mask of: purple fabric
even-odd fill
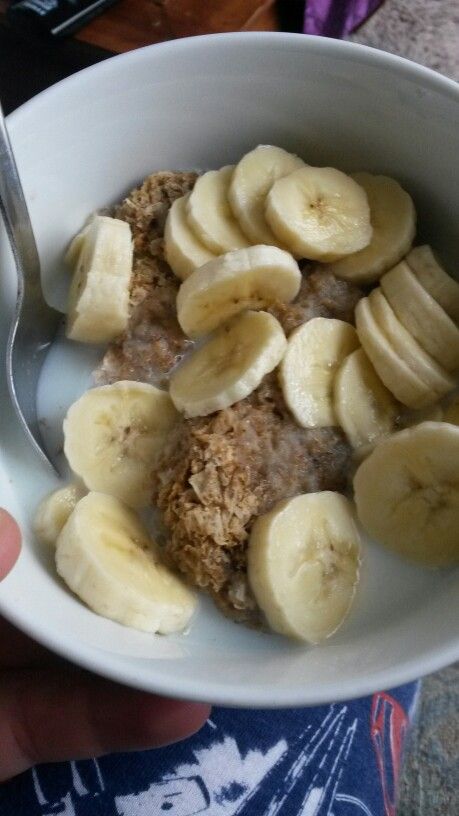
[[[338,38],[342,38],[349,34],[359,26],[382,4],[383,0],[307,0],[305,9],[303,33]]]

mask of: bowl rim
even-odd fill
[[[346,56],[352,54],[364,64],[373,64],[377,67],[385,66],[389,70],[398,75],[400,71],[414,77],[423,78],[423,82],[435,90],[448,91],[459,100],[459,82],[417,62],[401,56],[359,43],[314,35],[288,32],[234,32],[200,35],[157,43],[115,55],[82,69],[50,86],[32,97],[9,114],[5,119],[15,127],[17,120],[32,107],[39,105],[51,94],[63,93],[73,85],[81,82],[81,78],[96,73],[103,74],[111,71],[111,66],[114,61],[133,65],[145,58],[145,54],[161,51],[186,51],[205,43],[217,47],[221,44],[232,43],[237,41],[255,45],[261,42],[282,44],[295,43],[309,49],[313,52]]]
[[[207,680],[204,689],[201,684],[197,688],[193,679],[183,674],[176,674],[172,687],[170,677],[156,678],[151,670],[151,683],[146,683],[144,674],[139,677],[137,660],[104,651],[80,642],[75,646],[70,639],[65,641],[50,630],[43,631],[35,621],[10,608],[5,610],[0,598],[0,612],[10,622],[40,644],[68,660],[97,675],[136,689],[162,695],[171,698],[202,702],[230,707],[247,708],[255,707],[270,708],[307,707],[342,702],[370,695],[382,689],[390,689],[414,681],[454,663],[459,659],[459,640],[425,652],[416,658],[412,658],[393,667],[345,681],[338,679],[328,684],[325,691],[319,683],[310,688],[298,684],[273,690],[270,686],[251,686]],[[151,664],[150,658],[143,658],[142,662]]]
[[[243,686],[210,679],[196,688],[194,681],[183,674],[177,674],[172,688],[170,677],[155,677],[153,670],[151,684],[146,683],[144,674],[139,678],[135,661],[99,650],[80,641],[77,645],[48,629],[42,629],[38,621],[28,617],[21,608],[7,608],[0,598],[0,610],[4,617],[41,644],[86,669],[131,687],[188,700],[205,700],[217,705],[276,708],[325,704],[352,699],[374,693],[381,688],[389,688],[409,682],[440,669],[459,659],[459,639],[450,635],[445,642],[425,649],[414,658],[410,658],[384,670],[370,672],[361,677],[329,683],[325,691],[320,684],[305,688],[297,683],[291,687],[274,690],[268,686]],[[379,67],[398,77],[402,74],[418,82],[425,89],[433,89],[459,104],[459,83],[411,60],[358,43],[308,35],[283,32],[234,32],[221,34],[203,35],[155,44],[114,56],[81,70],[42,91],[7,116],[14,144],[15,132],[20,129],[22,116],[37,109],[51,97],[64,93],[94,73],[102,76],[111,72],[113,60],[130,67],[145,62],[145,56],[173,51],[178,55],[202,47],[219,48],[243,43],[245,47],[275,44],[288,48],[292,44],[316,53],[346,60],[350,57],[364,65]]]

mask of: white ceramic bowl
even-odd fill
[[[459,90],[456,84],[408,61],[360,46],[331,40],[283,34],[236,34],[181,40],[132,52],[92,67],[42,93],[9,117],[8,124],[32,216],[44,272],[44,288],[51,303],[62,306],[67,280],[61,261],[65,245],[91,211],[119,198],[153,169],[214,167],[233,162],[258,143],[275,143],[298,153],[311,163],[382,172],[397,177],[415,197],[422,236],[452,258],[457,250],[459,187],[455,182],[459,152]],[[419,569],[369,543],[361,588],[353,613],[338,634],[317,648],[306,648],[277,637],[256,633],[226,621],[205,600],[187,636],[157,637],[133,631],[90,613],[55,577],[51,553],[45,553],[33,541],[29,524],[38,499],[56,484],[28,447],[8,405],[2,365],[0,385],[2,450],[0,457],[0,502],[16,515],[22,526],[25,542],[19,563],[0,588],[0,611],[30,635],[71,660],[118,681],[152,691],[232,705],[277,706],[320,703],[358,696],[410,680],[447,664],[459,656],[457,573]],[[60,343],[45,370],[39,400],[53,444],[59,444],[60,424],[66,406],[87,386],[89,366],[100,352],[86,353]],[[0,261],[1,349],[14,299],[14,273],[4,233]]]

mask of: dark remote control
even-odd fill
[[[86,24],[89,20],[98,15],[106,8],[118,1],[116,0],[18,0],[9,7],[6,16],[11,26],[28,33],[42,36],[59,37],[65,36],[73,33]]]

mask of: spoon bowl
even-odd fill
[[[39,377],[46,355],[55,336],[62,316],[47,304],[42,293],[40,262],[33,230],[24,193],[15,160],[2,109],[0,104],[0,210],[11,246],[17,273],[17,299],[6,348],[6,367],[8,388],[17,417],[35,451],[41,459],[57,472],[54,463],[46,451],[38,420],[36,401]]]

